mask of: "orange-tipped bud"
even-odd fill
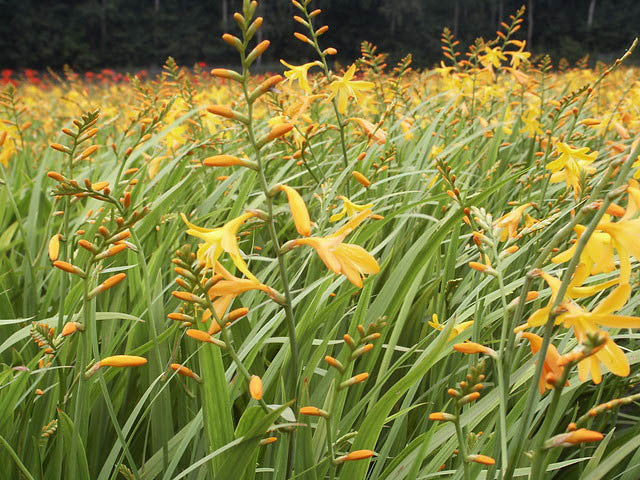
[[[97,252],[98,248],[97,246],[90,242],[84,239],[80,239],[78,242],[78,245],[87,250],[95,254]]]
[[[456,398],[460,396],[460,392],[458,390],[451,388],[450,387],[447,391],[448,395],[449,395],[452,397]]]
[[[262,381],[260,377],[253,374],[250,379],[249,386],[249,392],[252,398],[256,400],[262,400],[263,390],[262,391],[263,386]]]
[[[351,357],[352,360],[361,356],[373,349],[374,345],[370,343],[368,343],[358,348],[352,352]]]
[[[228,44],[232,46],[238,50],[240,52],[244,51],[243,50],[243,45],[240,39],[230,34],[226,33],[222,35],[222,39]]]
[[[236,72],[228,69],[217,68],[210,71],[211,75],[216,76],[214,77],[228,79],[240,82],[242,81],[242,76]]]
[[[353,171],[352,174],[355,179],[363,186],[367,189],[371,184],[370,180],[361,173],[357,171]]]
[[[254,61],[266,51],[270,44],[270,40],[264,40],[257,45],[249,54],[246,58],[247,65],[250,65]]]
[[[120,243],[122,244],[118,244],[114,245],[105,251],[95,256],[96,261],[97,260],[101,260],[115,255],[119,253],[128,248],[126,243]]]
[[[88,298],[92,298],[98,294],[103,292],[111,288],[126,278],[126,273],[119,273],[110,277],[97,287],[90,292],[89,291]]]
[[[460,405],[464,405],[475,401],[479,399],[481,395],[480,394],[479,392],[473,392],[469,394],[462,397],[458,402]]]
[[[190,292],[180,291],[173,291],[172,294],[175,297],[183,301],[193,303],[197,303],[205,305],[206,301],[200,297]]]
[[[306,36],[305,35],[298,32],[294,32],[294,36],[299,40],[304,43],[307,43],[313,45],[313,42]]]
[[[579,123],[586,126],[596,126],[600,124],[601,122],[602,121],[597,119],[591,118],[588,118],[581,120]]]
[[[323,52],[323,54],[328,55],[335,55],[338,53],[337,49],[336,49],[332,47],[327,47]]]
[[[84,326],[81,324],[77,322],[69,322],[64,325],[64,326],[61,333],[61,336],[65,337],[74,333],[77,331],[84,331]]]
[[[318,416],[322,417],[327,418],[329,417],[329,413],[323,410],[316,407],[310,406],[306,406],[301,408],[300,407],[299,414],[301,415],[314,416]]]
[[[49,259],[53,262],[57,260],[59,256],[60,244],[60,240],[61,234],[54,234],[51,238],[48,244],[48,251]]]
[[[281,185],[278,189],[286,193],[289,205],[297,232],[301,235],[306,237],[311,234],[311,221],[304,201],[298,192],[292,188],[286,185]]]
[[[97,363],[98,368],[106,366],[115,367],[128,367],[139,366],[143,365],[147,363],[147,359],[143,357],[138,356],[124,355],[117,355],[113,356],[107,357]]]
[[[187,322],[191,323],[195,321],[194,317],[182,313],[174,312],[169,314],[168,313],[168,318],[175,321]]]
[[[55,143],[53,143],[49,146],[53,149],[67,154],[70,153],[70,149],[67,147],[61,144]]]
[[[466,354],[474,354],[481,353],[496,357],[497,353],[492,349],[483,345],[473,342],[466,342],[453,345],[454,350]]]
[[[316,35],[319,36],[325,33],[329,30],[329,27],[326,25],[325,25],[321,27],[316,31]]]
[[[323,11],[320,9],[316,9],[309,13],[309,15],[312,19],[313,18],[321,13]]]
[[[249,96],[249,101],[252,102],[254,101],[262,95],[267,92],[284,79],[281,75],[274,75],[261,83]]]
[[[80,154],[79,159],[84,159],[88,157],[97,151],[98,147],[97,145],[93,145],[87,148]]]
[[[207,166],[217,167],[242,166],[256,170],[258,168],[256,163],[249,160],[243,159],[230,155],[226,155],[217,155],[206,158],[202,163]]]
[[[169,365],[171,369],[181,375],[186,376],[192,378],[200,383],[202,382],[202,379],[190,369],[187,367],[183,365],[177,363],[173,363]]]
[[[369,375],[369,374],[365,372],[354,376],[342,382],[338,387],[339,389],[343,389],[364,381],[368,379]]]
[[[185,331],[187,335],[188,336],[196,340],[203,341],[201,342],[213,343],[213,338],[206,332],[201,330],[193,329],[189,329]]]
[[[374,452],[370,450],[357,450],[349,453],[349,454],[339,457],[335,461],[338,465],[347,461],[353,461],[365,459],[370,458],[374,455]]]
[[[95,190],[96,191],[100,191],[108,187],[109,187],[109,182],[105,181],[101,181],[93,184],[91,184],[91,189]]]
[[[126,230],[124,231],[119,233],[107,239],[106,243],[116,243],[126,239],[130,238],[131,234],[130,230]]]
[[[47,173],[47,175],[48,177],[53,179],[61,183],[63,182],[67,182],[67,180],[64,176],[59,173],[54,171],[51,171]]]
[[[356,347],[355,341],[353,339],[349,334],[345,334],[343,337],[343,338],[345,342],[350,348],[355,349]]]
[[[469,267],[475,270],[480,272],[484,272],[488,270],[490,267],[484,264],[477,262],[472,261],[468,263]]]
[[[491,457],[484,455],[477,454],[473,454],[468,456],[467,457],[467,461],[472,462],[473,462],[485,465],[494,465],[496,460]]]
[[[242,114],[231,109],[230,107],[222,105],[211,105],[207,107],[207,111],[210,113],[221,116],[225,118],[232,119],[239,121],[245,124],[248,124],[248,118]]]
[[[77,275],[83,278],[86,278],[86,274],[83,270],[76,266],[64,261],[54,261],[53,264],[55,267],[69,273]]]
[[[577,445],[583,443],[594,442],[602,440],[605,437],[599,432],[593,431],[582,428],[573,431],[558,435],[550,439],[545,443],[545,447],[549,448],[554,447],[568,447]]]
[[[273,443],[277,441],[277,437],[275,437],[271,436],[273,437],[268,437],[261,440],[260,439],[259,445],[263,446],[266,445]]]
[[[335,368],[342,373],[344,372],[344,367],[341,362],[338,361],[338,360],[331,356],[325,356],[324,360],[331,366]]]
[[[434,412],[430,414],[429,415],[429,420],[434,421],[452,421],[452,422],[456,420],[456,418],[454,415],[443,412]]]
[[[294,128],[293,124],[284,123],[286,124],[281,124],[276,126],[268,133],[260,139],[258,140],[257,144],[258,148],[260,148],[269,142],[275,139],[283,136],[290,132]]]
[[[249,309],[245,307],[240,307],[242,308],[235,309],[228,314],[226,319],[230,322],[232,322],[241,318],[247,315],[249,311]]]

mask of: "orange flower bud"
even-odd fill
[[[247,65],[249,65],[254,61],[266,51],[270,44],[270,40],[265,40],[261,42],[247,55],[246,60]]]
[[[64,326],[61,333],[61,336],[65,337],[74,333],[79,330],[79,331],[83,331],[85,327],[81,324],[77,322],[69,322],[64,325]]]
[[[283,77],[280,75],[274,75],[261,83],[249,96],[249,101],[252,102],[259,97],[270,90],[272,88],[283,80]]]
[[[115,367],[127,367],[138,366],[143,365],[147,363],[147,359],[143,357],[138,356],[124,355],[117,355],[113,356],[107,357],[97,363],[98,368],[106,366]]]
[[[262,381],[260,377],[253,374],[250,379],[249,386],[249,392],[252,398],[256,400],[262,399],[263,392],[262,389],[263,388]]]
[[[243,166],[255,169],[257,169],[257,165],[253,162],[230,155],[214,155],[216,156],[207,157],[202,163],[207,166],[218,167],[239,166]]]
[[[51,171],[47,173],[47,175],[48,177],[53,179],[61,183],[64,182],[68,181],[67,180],[64,176],[59,173],[54,171]]]
[[[295,38],[296,38],[304,43],[307,43],[313,45],[313,42],[307,37],[305,35],[298,32],[294,32],[294,34]]]
[[[331,366],[335,368],[341,372],[341,373],[344,372],[344,367],[341,362],[340,362],[336,359],[333,357],[329,356],[325,356],[324,360]]]
[[[53,149],[59,151],[63,153],[70,153],[70,149],[67,147],[61,144],[55,143],[53,143],[49,146]]]
[[[494,465],[496,461],[492,458],[488,456],[484,455],[479,455],[473,454],[475,455],[469,455],[466,460],[473,462],[485,465]]]
[[[97,145],[93,145],[87,148],[80,154],[79,159],[83,159],[88,157],[97,151],[98,147]]]
[[[306,406],[301,408],[300,407],[299,414],[301,415],[316,416],[327,418],[329,417],[329,413],[323,410],[316,407],[310,406]]]
[[[337,49],[336,49],[332,47],[328,47],[322,52],[326,55],[335,55],[338,53]]]
[[[484,272],[490,268],[486,265],[478,262],[473,262],[473,261],[468,263],[469,267],[470,267],[475,270],[480,272]]]
[[[342,382],[338,387],[340,389],[346,388],[356,384],[364,381],[368,379],[369,375],[369,374],[365,372],[354,376]]]
[[[188,322],[193,322],[194,318],[191,316],[182,313],[174,312],[169,314],[168,313],[168,318],[175,321]]]
[[[268,142],[285,135],[293,129],[295,125],[286,123],[282,124],[276,126],[267,134],[258,141],[259,148]]]
[[[118,244],[114,245],[105,251],[95,256],[95,260],[99,260],[113,256],[119,253],[127,248],[127,245],[124,243],[120,244]]]
[[[599,432],[589,430],[582,428],[555,436],[548,440],[545,444],[546,448],[555,447],[569,447],[583,443],[600,441],[605,437]]]
[[[286,185],[281,185],[278,189],[286,193],[289,205],[297,232],[301,235],[306,237],[311,234],[311,221],[304,201],[298,192],[292,188]]]
[[[370,450],[357,450],[353,451],[346,455],[336,460],[340,463],[342,463],[345,461],[352,461],[370,458],[374,455],[374,452]]]
[[[202,380],[199,376],[192,371],[192,370],[185,366],[177,363],[173,363],[169,365],[171,369],[181,375],[186,376],[192,378],[200,383]]]
[[[434,421],[455,421],[456,417],[453,415],[443,412],[434,412],[430,414],[429,415],[429,420]]]
[[[231,70],[220,68],[215,69],[211,70],[210,74],[218,78],[223,78],[232,80],[240,82],[242,81],[242,76],[236,72]]]
[[[53,262],[57,260],[59,255],[60,244],[60,240],[61,234],[56,234],[51,237],[48,246],[48,251],[49,259]]]
[[[329,30],[329,27],[326,25],[325,25],[321,27],[316,31],[316,35],[319,36],[325,33]]]
[[[497,353],[492,349],[483,345],[473,342],[469,342],[460,343],[453,345],[454,350],[466,354],[472,354],[481,353],[489,355],[493,357],[497,356]]]
[[[275,437],[271,436],[273,437],[268,437],[261,440],[260,439],[259,445],[263,446],[266,445],[273,443],[277,441],[277,437]]]
[[[53,264],[55,267],[60,269],[66,272],[77,275],[83,278],[86,278],[86,274],[83,270],[76,266],[64,261],[54,261]]]
[[[353,171],[352,174],[355,179],[363,186],[367,189],[371,184],[370,180],[361,173],[357,171]]]
[[[232,46],[238,50],[240,52],[244,51],[243,50],[243,45],[240,39],[230,34],[226,33],[222,35],[222,39],[228,44]]]
[[[109,182],[105,181],[101,181],[93,184],[91,184],[91,189],[95,190],[96,191],[100,191],[108,187],[109,186]]]
[[[173,291],[172,294],[175,297],[183,301],[193,303],[206,304],[206,302],[200,297],[190,292],[180,291]]]

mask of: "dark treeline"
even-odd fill
[[[0,35],[0,68],[61,68],[65,63],[80,71],[105,67],[129,69],[159,66],[171,55],[182,66],[202,61],[210,65],[235,64],[235,52],[219,39],[224,31],[236,32],[232,13],[242,7],[240,0],[0,0],[2,27]],[[609,58],[620,53],[638,33],[640,25],[640,0],[313,0],[312,7],[324,10],[319,20],[329,25],[330,30],[322,39],[325,46],[335,46],[339,51],[339,59],[349,61],[358,56],[361,40],[369,40],[394,58],[412,52],[415,66],[431,66],[441,58],[439,37],[444,25],[454,31],[464,47],[478,37],[493,38],[500,22],[505,21],[523,4],[528,8],[518,38],[528,39],[532,51],[549,53],[556,61],[562,56],[573,62],[588,52],[595,58]],[[262,0],[258,13],[266,18],[260,35],[273,43],[264,58],[265,63],[277,62],[279,58],[300,62],[312,57],[310,48],[292,37],[293,30],[304,31],[291,17],[297,12],[288,0]]]

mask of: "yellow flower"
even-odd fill
[[[561,377],[563,372],[563,367],[558,364],[560,357],[555,346],[550,343],[543,364],[543,371],[539,381],[539,386],[540,394],[544,395],[546,389],[552,389],[554,386],[547,381],[549,375],[556,378],[556,379]],[[532,354],[535,355],[540,350],[543,340],[541,337],[535,334],[527,332],[523,332],[521,335],[529,341]]]
[[[613,271],[615,267],[613,251],[613,247],[610,235],[603,232],[595,231],[589,239],[581,255],[580,260],[586,267],[585,273],[587,276],[592,274],[607,273]],[[565,251],[560,253],[552,258],[552,263],[563,263],[571,259],[577,247],[574,245]],[[574,231],[576,232],[579,239],[587,228],[579,224],[574,227]]]
[[[287,185],[284,184],[279,187],[280,191],[284,191],[287,196],[289,205],[296,229],[300,235],[307,236],[311,235],[311,221],[304,201],[297,191]]]
[[[509,213],[501,217],[493,223],[495,228],[500,229],[500,241],[504,241],[508,238],[517,238],[517,231],[522,215],[527,208],[534,205],[531,201],[518,207]]]
[[[552,174],[550,179],[551,183],[557,183],[564,181],[573,188],[576,193],[580,190],[579,180],[582,171],[588,174],[592,174],[596,172],[595,168],[588,165],[597,158],[598,152],[596,151],[588,154],[589,147],[577,148],[573,148],[566,144],[561,142],[556,142],[556,152],[560,154],[559,158],[547,164],[546,168],[551,170]]]
[[[249,270],[247,265],[243,259],[237,241],[236,235],[238,230],[246,220],[255,216],[254,213],[248,212],[228,222],[222,227],[211,229],[199,227],[189,222],[184,214],[181,214],[183,220],[189,228],[186,233],[194,236],[204,241],[205,243],[200,244],[197,254],[198,260],[206,265],[207,268],[215,269],[216,263],[224,251],[228,253],[236,267],[248,278],[257,282],[257,279]]]
[[[511,56],[511,60],[510,65],[515,69],[517,69],[522,61],[527,61],[531,54],[532,53],[524,51],[525,46],[527,41],[522,41],[524,42],[519,42],[520,48],[516,51],[511,51],[503,52],[507,55]]]
[[[489,46],[485,46],[485,50],[486,54],[480,57],[479,57],[481,64],[485,66],[488,69],[492,71],[493,67],[499,68],[501,64],[501,60],[507,60],[502,51],[500,47],[490,48]]]
[[[640,328],[640,317],[620,315],[614,315],[613,312],[621,309],[630,297],[631,287],[626,283],[618,286],[594,308],[592,312],[587,311],[575,303],[571,302],[561,305],[568,312],[560,315],[558,319],[568,328],[572,327],[579,343],[583,343],[587,335],[600,332],[599,325],[617,328]],[[602,376],[600,366],[601,361],[616,376],[628,376],[630,372],[629,362],[621,349],[607,335],[604,347],[578,363],[579,381],[585,381],[590,373],[595,384],[600,383]]]
[[[354,63],[347,71],[343,77],[337,77],[328,87],[331,92],[328,98],[330,100],[337,96],[337,101],[338,111],[342,114],[346,112],[348,98],[352,96],[356,98],[356,102],[360,94],[359,92],[363,90],[368,90],[374,88],[374,83],[365,81],[356,81],[352,80],[357,66]]]
[[[603,290],[619,283],[619,279],[615,279],[598,284],[586,286],[581,286],[586,278],[584,273],[587,267],[584,263],[580,263],[577,268],[567,290],[563,301],[569,301],[572,299],[589,297]],[[520,326],[515,329],[518,332],[531,327],[542,326],[547,322],[551,309],[556,298],[560,287],[561,281],[557,278],[539,269],[536,274],[542,277],[551,288],[552,294],[547,305],[535,311],[529,318],[526,324]],[[561,320],[557,317],[556,324],[560,324]]]
[[[355,217],[333,234],[325,237],[311,237],[296,239],[287,243],[292,247],[306,245],[313,247],[329,270],[337,274],[344,274],[350,282],[360,288],[363,284],[363,275],[379,273],[379,266],[374,257],[363,248],[357,245],[342,243],[345,238],[363,221],[371,214],[371,210],[365,210]]]
[[[472,326],[474,322],[473,320],[467,321],[454,326],[449,336],[448,341],[454,338],[465,330]],[[428,325],[435,329],[440,331],[444,329],[444,325],[442,325],[439,321],[437,314],[434,313],[432,316],[432,321],[428,321]]]
[[[359,212],[370,209],[375,205],[371,203],[364,205],[359,205],[352,202],[347,198],[343,196],[339,196],[337,197],[343,201],[343,207],[341,211],[335,214],[330,217],[330,222],[335,222],[341,220],[346,214],[349,218],[355,215]]]
[[[316,66],[321,66],[322,64],[318,61],[308,63],[298,66],[291,65],[281,59],[280,62],[290,69],[284,72],[285,77],[288,79],[290,84],[294,81],[298,81],[300,87],[307,93],[311,93],[311,88],[308,81],[307,77],[308,71],[311,67]]]

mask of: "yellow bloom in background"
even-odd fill
[[[16,141],[17,135],[15,127],[9,127],[5,125],[0,120],[0,161],[6,169],[9,165],[9,161],[16,152]]]
[[[298,66],[291,65],[281,59],[280,62],[290,70],[284,71],[284,76],[288,79],[290,84],[297,81],[301,89],[310,94],[312,90],[307,78],[308,70],[314,66],[321,66],[322,64],[318,61],[308,63]]]
[[[353,64],[342,77],[337,77],[328,87],[331,92],[328,98],[330,100],[337,96],[338,111],[342,114],[346,112],[349,97],[355,97],[357,102],[361,91],[374,88],[374,83],[365,81],[358,81],[352,80],[357,66]]]
[[[325,237],[311,237],[296,239],[287,243],[291,246],[307,245],[313,247],[329,270],[337,274],[344,274],[350,282],[360,288],[363,284],[363,275],[379,273],[379,266],[374,257],[363,248],[357,245],[342,243],[345,238],[363,221],[371,214],[371,210],[365,210],[352,219],[335,233]]]
[[[589,175],[597,172],[594,167],[588,166],[597,158],[598,152],[596,151],[588,153],[589,147],[577,148],[573,148],[566,144],[561,142],[556,142],[556,153],[560,154],[559,158],[547,164],[546,168],[550,170],[552,174],[550,179],[551,183],[558,183],[563,181],[570,185],[576,193],[580,191],[579,179],[582,171]]]
[[[243,259],[237,241],[236,235],[238,230],[246,220],[255,216],[252,212],[248,212],[228,222],[222,227],[211,229],[199,227],[189,222],[184,214],[180,215],[189,228],[186,233],[194,236],[204,241],[205,243],[200,244],[197,254],[198,261],[204,263],[207,268],[211,268],[215,270],[216,263],[224,251],[228,253],[236,267],[248,278],[257,281],[257,279],[249,270],[247,265]]]
[[[532,53],[524,51],[526,45],[526,41],[513,40],[510,42],[520,47],[517,51],[511,51],[503,52],[507,55],[511,56],[511,60],[510,64],[514,69],[518,68],[521,62],[527,62],[531,54]]]
[[[343,201],[343,207],[341,211],[335,214],[330,217],[330,222],[335,222],[341,220],[345,216],[352,217],[358,213],[372,208],[375,204],[371,203],[363,205],[359,205],[352,202],[347,198],[343,196],[338,196],[338,200],[339,199]]]

